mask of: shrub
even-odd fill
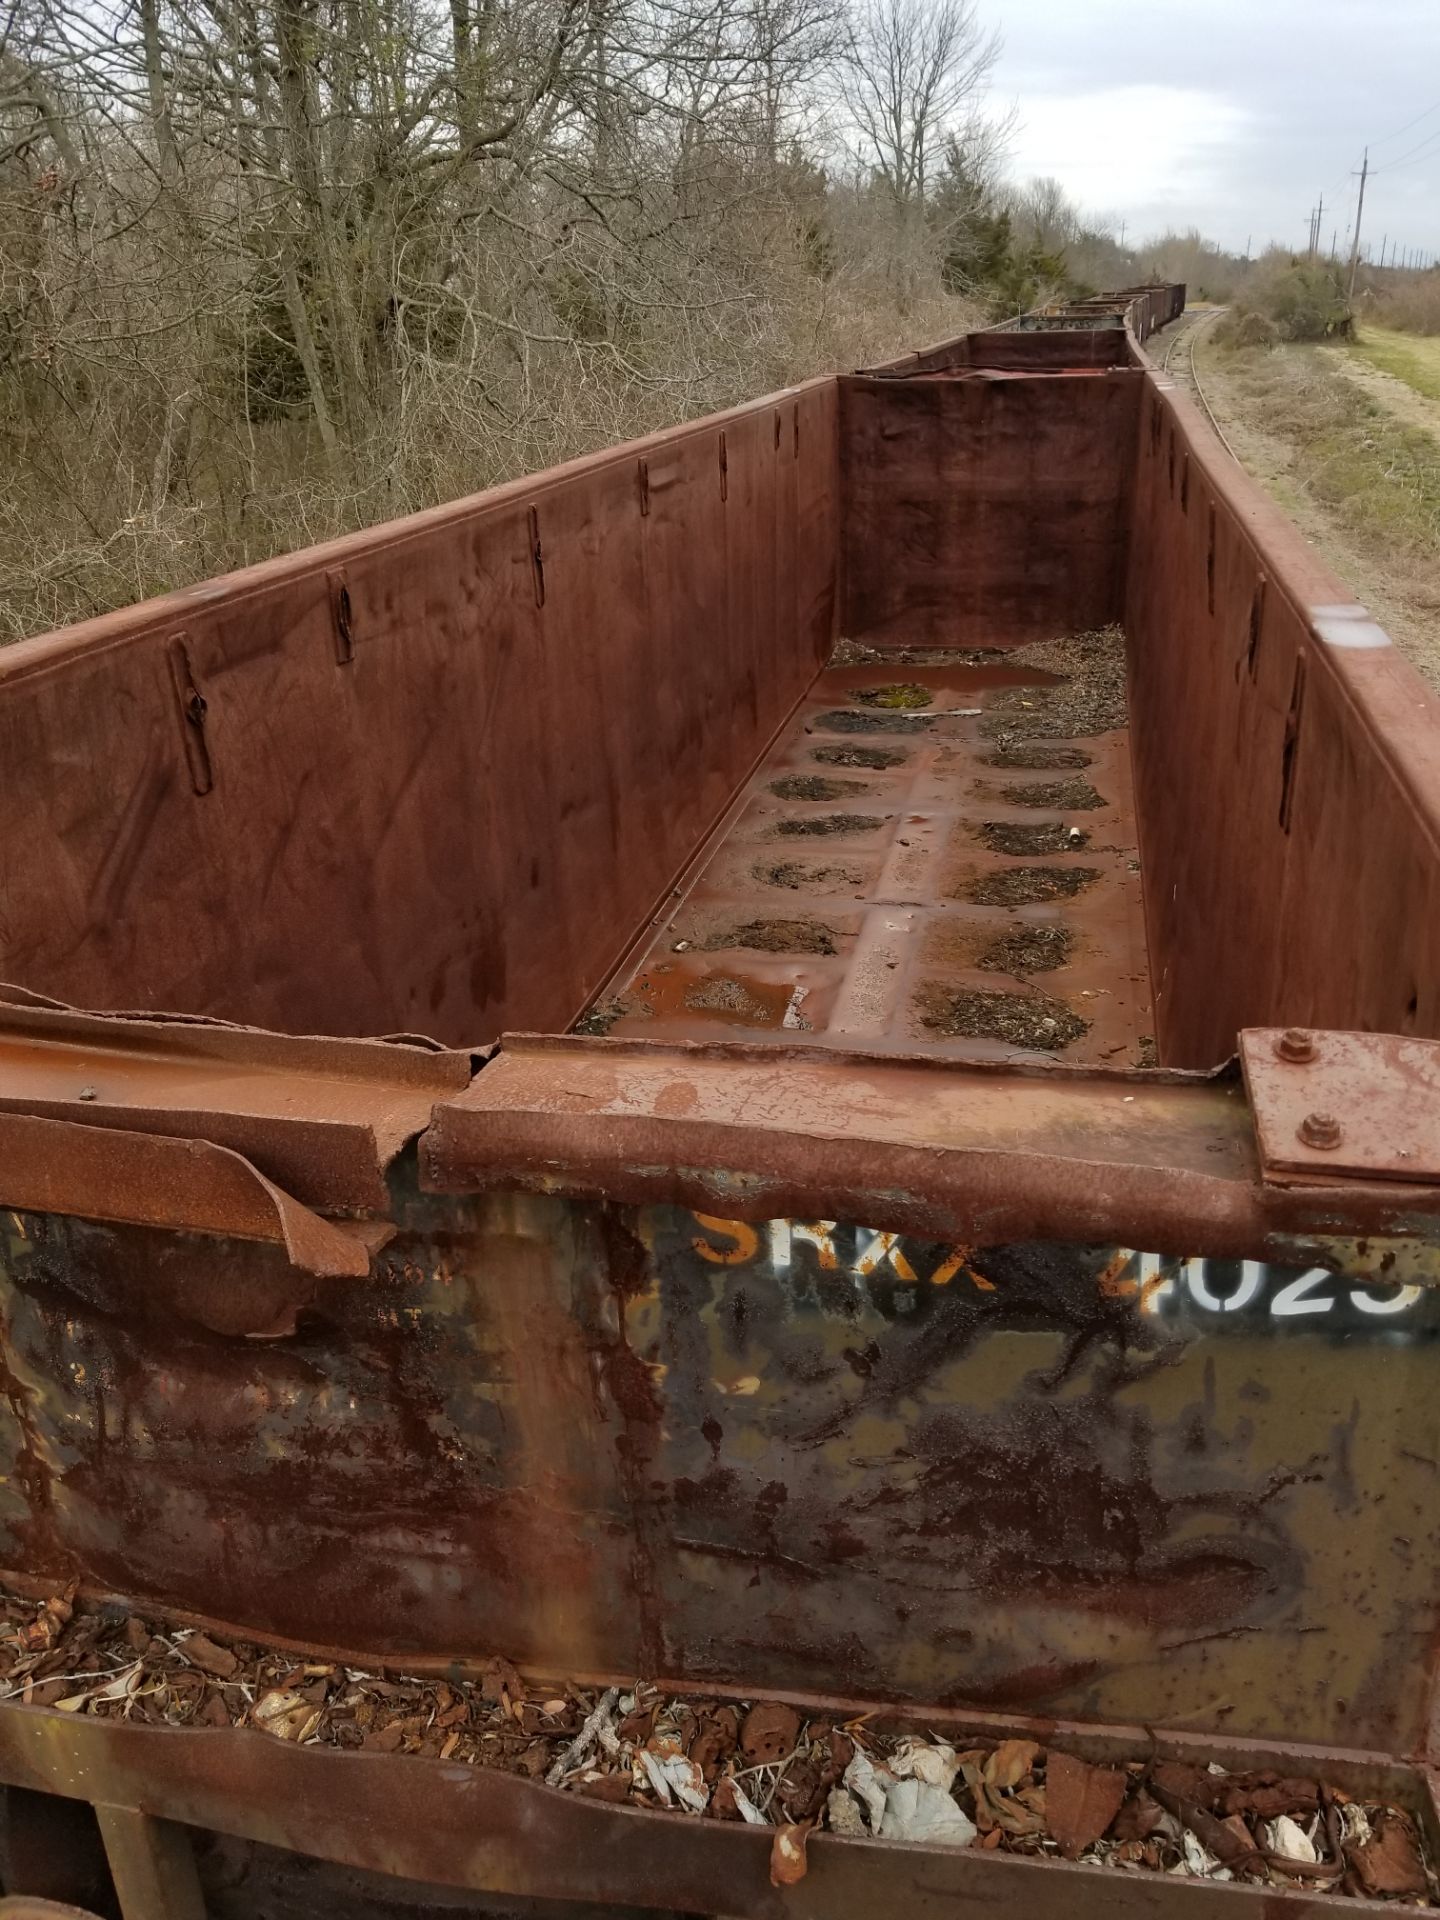
[[[1237,291],[1229,336],[1237,345],[1253,315],[1270,324],[1278,341],[1311,342],[1351,336],[1354,326],[1341,269],[1330,262],[1310,263],[1265,263],[1256,269]]]

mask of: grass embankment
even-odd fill
[[[1366,327],[1358,336],[1352,350],[1378,369],[1399,379],[1425,397],[1440,401],[1440,337],[1399,333],[1383,328]]]
[[[1390,562],[1401,556],[1440,567],[1440,441],[1423,429],[1400,420],[1359,389],[1332,363],[1336,349],[1296,346],[1278,350],[1242,349],[1216,354],[1231,411],[1283,445],[1288,453],[1280,493],[1291,492],[1318,504],[1358,544]]]

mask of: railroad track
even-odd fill
[[[1167,344],[1161,363],[1161,371],[1172,371],[1171,362],[1176,348],[1184,339],[1188,348],[1188,363],[1173,370],[1183,373],[1210,425],[1227,452],[1239,463],[1239,458],[1223,430],[1204,390],[1196,362],[1195,341],[1200,330],[1228,310],[1223,305],[1199,312],[1193,319],[1182,322]]]

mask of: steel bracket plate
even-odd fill
[[[1240,1056],[1266,1182],[1284,1185],[1371,1180],[1440,1185],[1440,1042],[1397,1035],[1290,1028],[1245,1030],[1240,1036]]]

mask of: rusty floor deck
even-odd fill
[[[908,655],[878,663],[832,664],[819,677],[685,880],[670,911],[652,924],[579,1029],[666,1039],[797,1039],[971,1059],[1060,1058],[1115,1066],[1153,1064],[1148,975],[1127,728],[1079,734],[1094,718],[1082,698],[1074,731],[1067,720],[1068,677],[1028,663],[1028,648],[1012,656]]]

